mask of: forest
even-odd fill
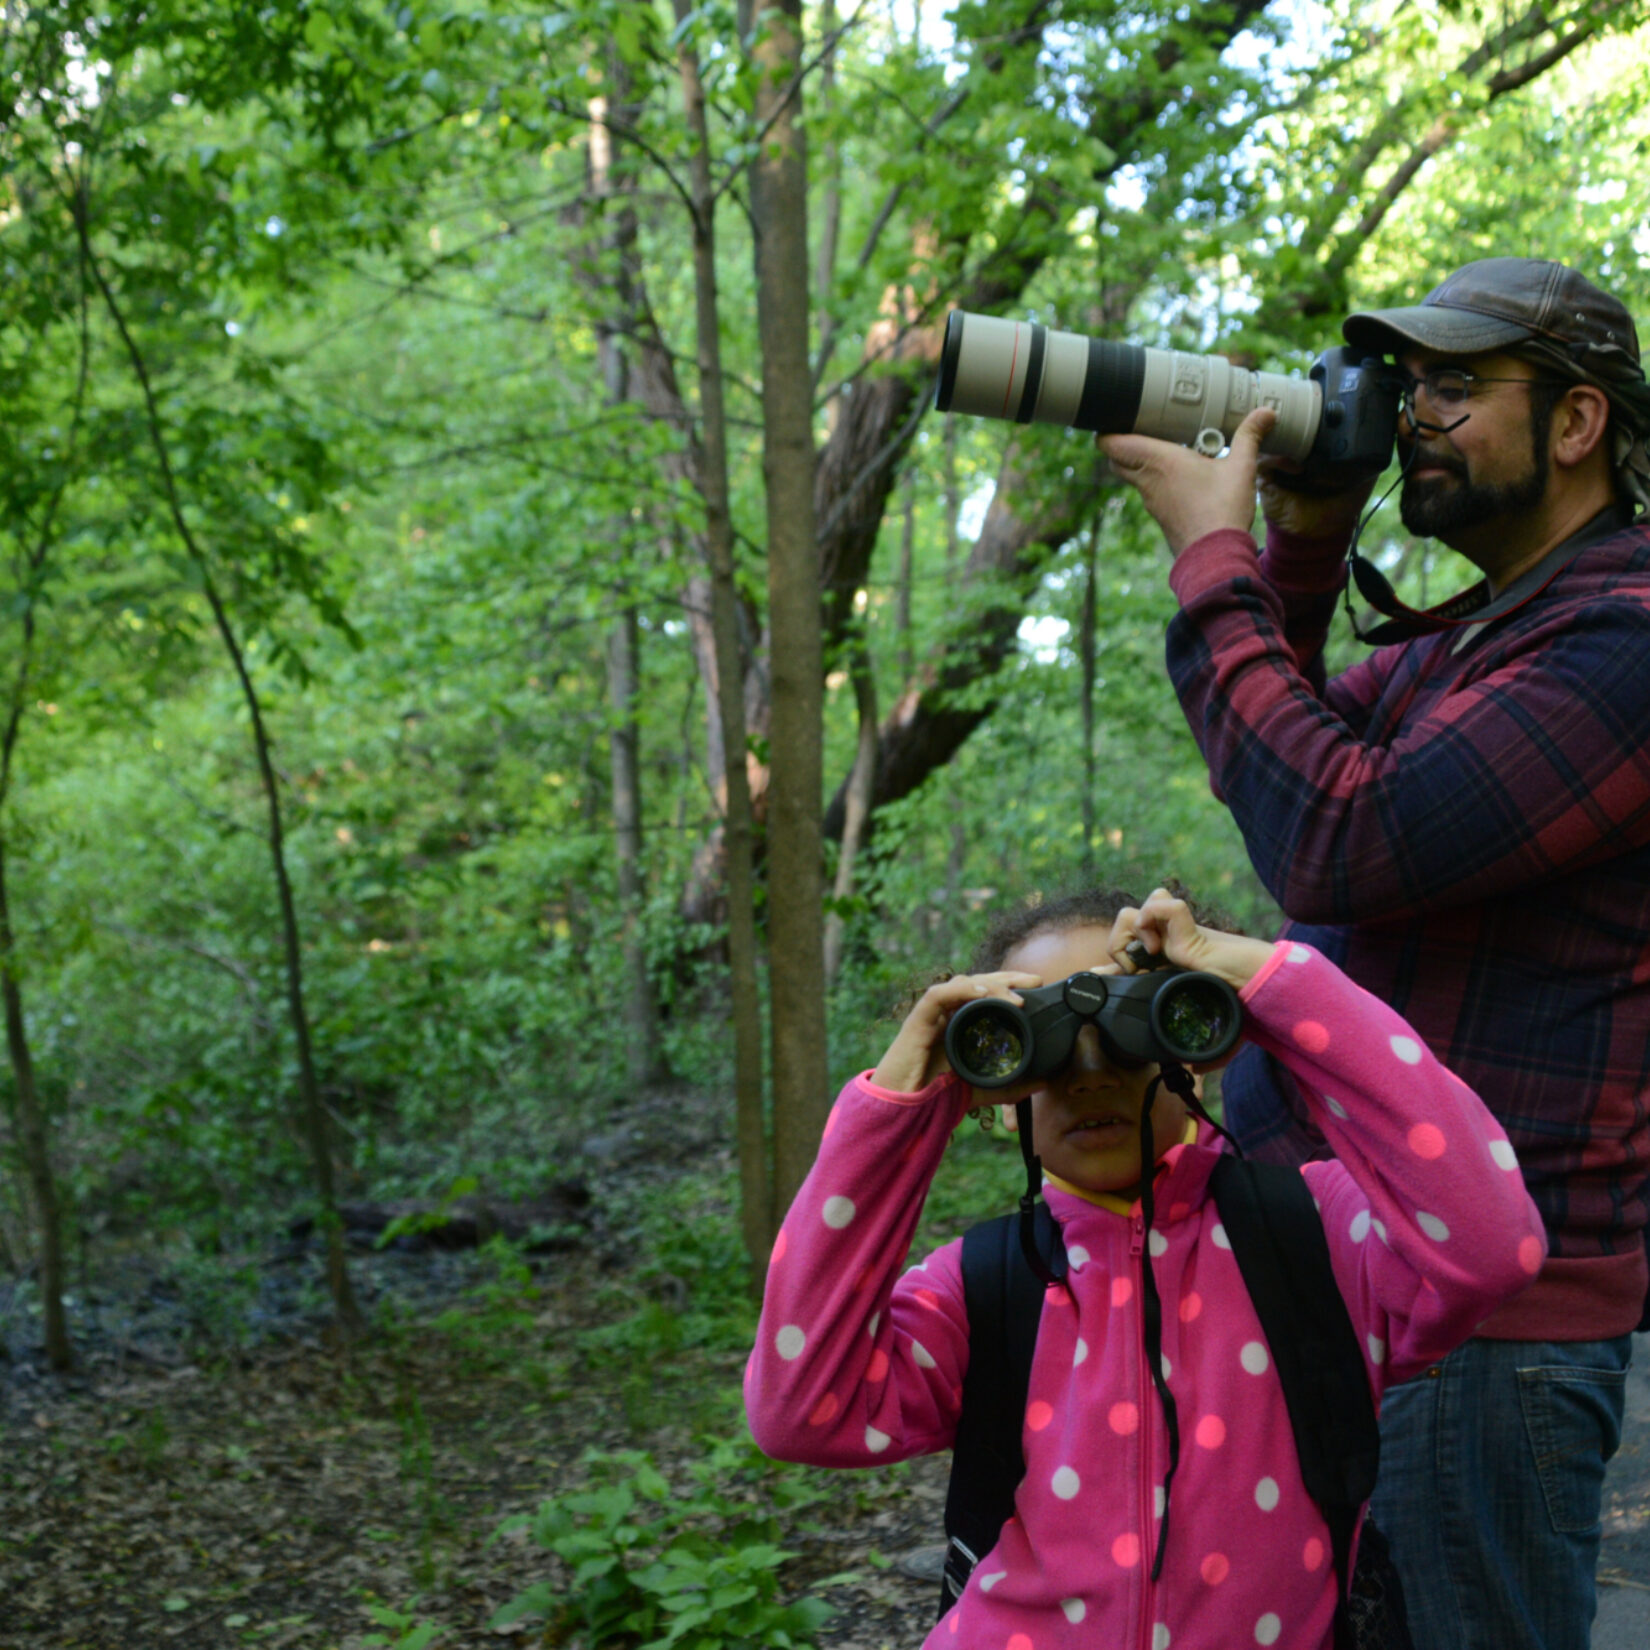
[[[1266,936],[1278,917],[1205,773],[1162,669],[1168,561],[1157,530],[1080,433],[937,413],[933,393],[946,314],[958,307],[1303,376],[1352,308],[1414,301],[1460,263],[1504,253],[1566,260],[1650,316],[1650,7],[1630,0],[841,0],[799,1],[0,0],[0,1308],[0,1642],[10,1647],[304,1645],[812,1646],[880,1650],[933,1614],[891,1561],[938,1529],[938,1480],[916,1471],[841,1486],[761,1459],[740,1420],[739,1376],[769,1247],[841,1082],[876,1062],[908,993],[965,959],[990,912],[1077,885],[1184,883]],[[972,1128],[960,1133],[924,1222],[940,1238],[1011,1200],[1016,1154]],[[1471,580],[1467,564],[1405,535],[1388,505],[1363,543],[1404,593],[1434,601]],[[1343,620],[1333,660],[1363,651]]]

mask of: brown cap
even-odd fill
[[[1393,354],[1407,345],[1462,354],[1493,351],[1536,339],[1560,347],[1580,365],[1595,353],[1619,362],[1639,363],[1639,344],[1633,320],[1624,306],[1576,271],[1560,263],[1534,259],[1503,257],[1474,261],[1451,275],[1416,307],[1360,312],[1349,317],[1343,325],[1343,337],[1355,348]]]

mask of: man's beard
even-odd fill
[[[1419,479],[1406,477],[1400,497],[1400,514],[1404,527],[1415,536],[1437,538],[1447,543],[1451,537],[1506,516],[1534,508],[1546,493],[1549,474],[1547,439],[1550,416],[1533,418],[1530,469],[1522,479],[1508,482],[1472,483],[1466,462],[1452,451],[1425,454],[1426,465],[1446,471],[1453,481],[1438,477]]]

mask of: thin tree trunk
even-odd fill
[[[624,983],[625,1064],[631,1089],[644,1089],[662,1079],[657,1009],[649,968],[643,921],[644,889],[638,718],[640,629],[635,605],[626,604],[614,620],[607,639],[613,820]],[[628,126],[630,113],[624,106],[628,77],[615,52],[610,67],[619,104],[616,121],[608,120],[609,100],[603,95],[590,100],[589,183],[595,201],[619,195],[609,241],[612,312],[598,339],[607,405],[618,408],[629,400],[629,372],[622,341],[634,328],[636,215],[629,201],[635,180],[616,166],[615,127]],[[629,535],[622,525],[617,533],[621,541]]]
[[[206,558],[184,514],[147,366],[91,247],[86,212],[77,207],[76,222],[84,260],[126,350],[142,394],[150,437],[171,521],[201,578],[201,585],[247,706],[267,816],[267,842],[276,884],[282,931],[288,1013],[299,1065],[300,1122],[309,1150],[316,1193],[321,1207],[320,1223],[326,1234],[326,1270],[339,1332],[346,1340],[359,1336],[364,1324],[350,1282],[337,1203],[327,1115],[314,1065],[311,1035],[304,998],[300,932],[286,858],[280,794],[260,699]]]
[[[37,1086],[26,1031],[6,879],[5,843],[0,837],[0,997],[3,1001],[8,1051],[14,1076],[18,1132],[32,1195],[40,1245],[41,1283],[45,1351],[52,1367],[64,1371],[74,1364],[63,1302],[65,1276],[60,1213],[51,1162],[45,1114]]]
[[[822,155],[823,184],[821,194],[820,233],[816,271],[816,303],[822,316],[829,314],[841,221],[841,148],[829,124],[835,102],[835,47],[826,53],[819,75],[819,103],[827,124]],[[818,17],[821,36],[828,42],[837,30],[838,16],[835,0],[823,0]],[[825,411],[827,432],[834,428],[841,411],[842,395],[834,394],[828,398]]]
[[[825,973],[828,982],[834,982],[841,966],[847,922],[840,908],[853,895],[858,857],[866,837],[874,785],[879,730],[874,672],[862,632],[853,640],[850,673],[855,692],[858,732],[856,755],[848,786],[845,817],[833,890],[833,905],[825,924]]]
[[[896,656],[901,682],[908,680],[913,670],[913,657],[911,640],[913,559],[915,527],[915,466],[908,466],[905,477],[900,552],[896,581],[895,627],[896,631]]]
[[[820,559],[814,519],[814,456],[810,390],[806,167],[799,73],[802,37],[800,0],[777,0],[757,17],[756,0],[739,0],[739,27],[757,73],[754,119],[765,135],[750,174],[763,398],[763,468],[766,496],[772,725],[769,795],[769,924],[776,1207],[788,1207],[812,1163],[828,1108],[822,917],[821,808],[823,769]]]
[[[1094,739],[1094,698],[1096,675],[1097,622],[1097,566],[1101,516],[1097,511],[1088,543],[1079,631],[1079,646],[1081,669],[1082,783],[1081,812],[1083,838],[1080,859],[1081,875],[1085,881],[1093,881],[1095,874],[1096,817],[1095,812],[1096,758]]]
[[[702,477],[715,679],[713,701],[719,721],[724,817],[723,832],[734,1047],[736,1131],[741,1199],[741,1229],[750,1266],[751,1288],[759,1297],[777,1224],[772,1156],[764,1117],[762,1036],[755,919],[754,846],[733,537],[728,488],[725,404],[720,348],[713,189],[705,99],[698,60],[687,25],[691,0],[674,0],[681,36],[678,58],[691,151],[697,361],[703,455]]]
[[[634,606],[621,612],[608,634],[607,655],[610,706],[614,720],[610,735],[613,817],[615,837],[623,967],[626,982],[624,1014],[627,1077],[633,1090],[645,1088],[662,1080],[656,1007],[642,922],[644,902],[638,723],[639,627]]]

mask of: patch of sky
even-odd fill
[[[978,536],[996,490],[995,481],[982,486],[962,500],[958,513],[958,533],[960,538],[971,540]]]
[[[1045,664],[1057,662],[1063,644],[1072,628],[1068,621],[1049,615],[1027,617],[1020,623],[1017,635],[1023,650],[1036,662]]]

